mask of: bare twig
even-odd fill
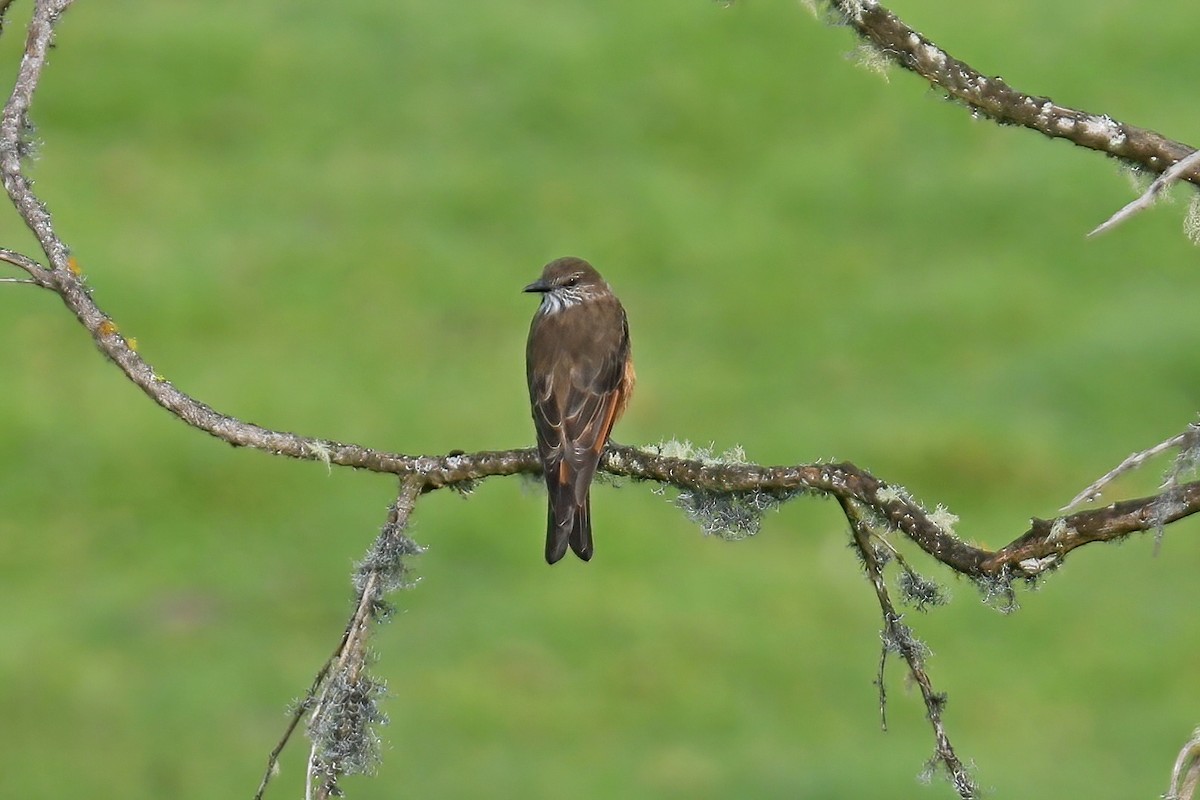
[[[1118,465],[1084,489],[1060,510],[1065,512],[1098,498],[1103,490],[1113,481],[1122,475],[1140,467],[1148,461],[1166,451],[1180,446],[1191,436],[1196,435],[1189,430],[1176,435],[1145,450],[1131,454]]]
[[[20,253],[4,248],[0,248],[0,262],[4,262],[17,267],[23,270],[31,276],[27,279],[17,279],[5,278],[0,281],[12,283],[24,283],[33,284],[44,288],[53,289],[52,277],[49,271],[44,268],[34,260]]]
[[[1122,123],[1105,114],[1094,114],[1055,103],[1047,97],[1026,94],[1011,87],[998,76],[985,76],[966,63],[951,56],[941,47],[912,28],[892,12],[873,0],[831,0],[830,5],[859,36],[885,58],[919,75],[977,113],[1001,124],[1013,124],[1032,129],[1052,138],[1062,138],[1082,147],[1104,152],[1157,173],[1187,158],[1195,149],[1150,130]],[[1200,171],[1192,170],[1179,177],[1200,186]]]
[[[1153,181],[1143,194],[1115,213],[1107,220],[1089,233],[1090,238],[1113,228],[1138,213],[1152,206],[1162,192],[1175,182],[1184,177],[1188,172],[1200,169],[1200,149],[1174,164]]]
[[[352,616],[337,647],[318,671],[303,700],[297,703],[292,711],[287,725],[280,739],[269,755],[267,766],[258,788],[254,796],[254,800],[261,800],[269,782],[277,772],[279,758],[304,715],[312,710],[319,692],[334,662],[345,649],[354,623],[354,617]]]

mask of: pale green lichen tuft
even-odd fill
[[[915,607],[918,611],[925,612],[931,607],[945,605],[949,600],[948,594],[941,585],[909,569],[905,569],[900,572],[897,582],[901,600],[907,604]]]
[[[928,513],[928,519],[943,533],[947,535],[954,535],[954,526],[959,521],[959,517],[951,512],[942,504],[938,504],[932,513]]]
[[[310,724],[309,735],[314,745],[314,774],[335,785],[338,778],[343,775],[372,773],[379,762],[380,740],[376,727],[387,723],[387,716],[380,710],[379,701],[386,693],[386,685],[363,674],[352,680],[346,673],[340,672],[333,675],[324,702],[324,710]]]
[[[795,495],[795,492],[770,492],[760,491],[738,492],[714,492],[694,489],[681,492],[675,502],[692,521],[698,524],[706,535],[714,535],[727,540],[740,540],[759,533],[763,516],[767,511],[775,509]]]
[[[1185,234],[1189,240],[1194,245],[1200,245],[1200,193],[1194,192],[1189,204],[1184,220],[1183,225]]]

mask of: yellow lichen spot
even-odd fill
[[[67,260],[67,270],[77,277],[82,274],[82,270],[77,259],[73,256],[69,256]]]
[[[131,350],[135,352],[138,350],[138,341],[136,337],[126,337],[126,343]]]
[[[99,326],[98,331],[101,336],[110,336],[116,334],[119,330],[117,325],[110,320],[105,319]]]

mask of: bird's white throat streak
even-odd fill
[[[538,312],[545,316],[552,315],[581,303],[588,299],[587,294],[578,287],[564,287],[545,292]]]

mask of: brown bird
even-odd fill
[[[525,287],[523,291],[542,293],[542,300],[531,323],[526,354],[529,391],[540,456],[549,495],[545,558],[550,565],[561,559],[569,546],[581,560],[589,560],[593,553],[589,489],[612,428],[625,409],[635,382],[626,316],[623,307],[599,273],[583,259],[567,257],[547,263],[539,280]]]

